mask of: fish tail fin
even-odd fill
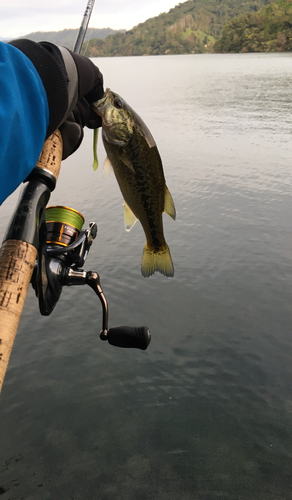
[[[141,267],[141,272],[144,277],[149,277],[157,271],[164,275],[168,277],[174,277],[174,268],[168,245],[165,242],[165,246],[157,252],[156,252],[148,247],[146,242],[143,253]]]

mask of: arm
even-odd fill
[[[59,127],[63,137],[64,147],[63,160],[79,147],[83,137],[83,128],[91,120],[90,103],[99,98],[103,95],[103,81],[102,76],[97,67],[88,59],[82,56],[74,54],[70,51],[45,42],[39,44],[28,40],[17,40],[9,44],[0,43],[0,200],[0,205],[28,175],[34,167],[41,152],[44,141]],[[96,116],[90,126],[96,127],[101,125]]]
[[[47,97],[42,81],[33,64],[24,54],[12,46],[0,42],[0,173],[1,177],[0,188],[0,205],[29,174],[37,161],[45,139],[49,121],[49,111]]]

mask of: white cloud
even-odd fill
[[[87,4],[87,0],[70,0],[25,0],[9,0],[3,6],[1,0],[0,11],[0,37],[18,37],[36,31],[55,31],[67,28],[79,28]],[[166,12],[171,8],[175,6],[178,2],[174,0],[134,0],[107,0],[102,2],[97,0],[94,7],[90,22],[90,26],[97,28],[109,27],[115,29],[129,29],[151,17],[157,16],[162,12]]]

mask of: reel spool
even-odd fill
[[[52,245],[52,244],[66,247],[74,242],[80,234],[85,220],[82,214],[76,210],[65,206],[51,206],[46,208],[45,216],[47,229],[47,236],[46,240],[47,244]]]

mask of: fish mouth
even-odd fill
[[[91,104],[96,108],[99,108],[103,106],[105,103],[111,92],[112,91],[108,88],[107,88],[102,98],[97,101]]]
[[[106,107],[107,101],[110,96],[111,92],[109,88],[107,88],[102,98],[92,103],[91,106],[95,113],[100,116],[102,117],[103,113],[103,109]]]

